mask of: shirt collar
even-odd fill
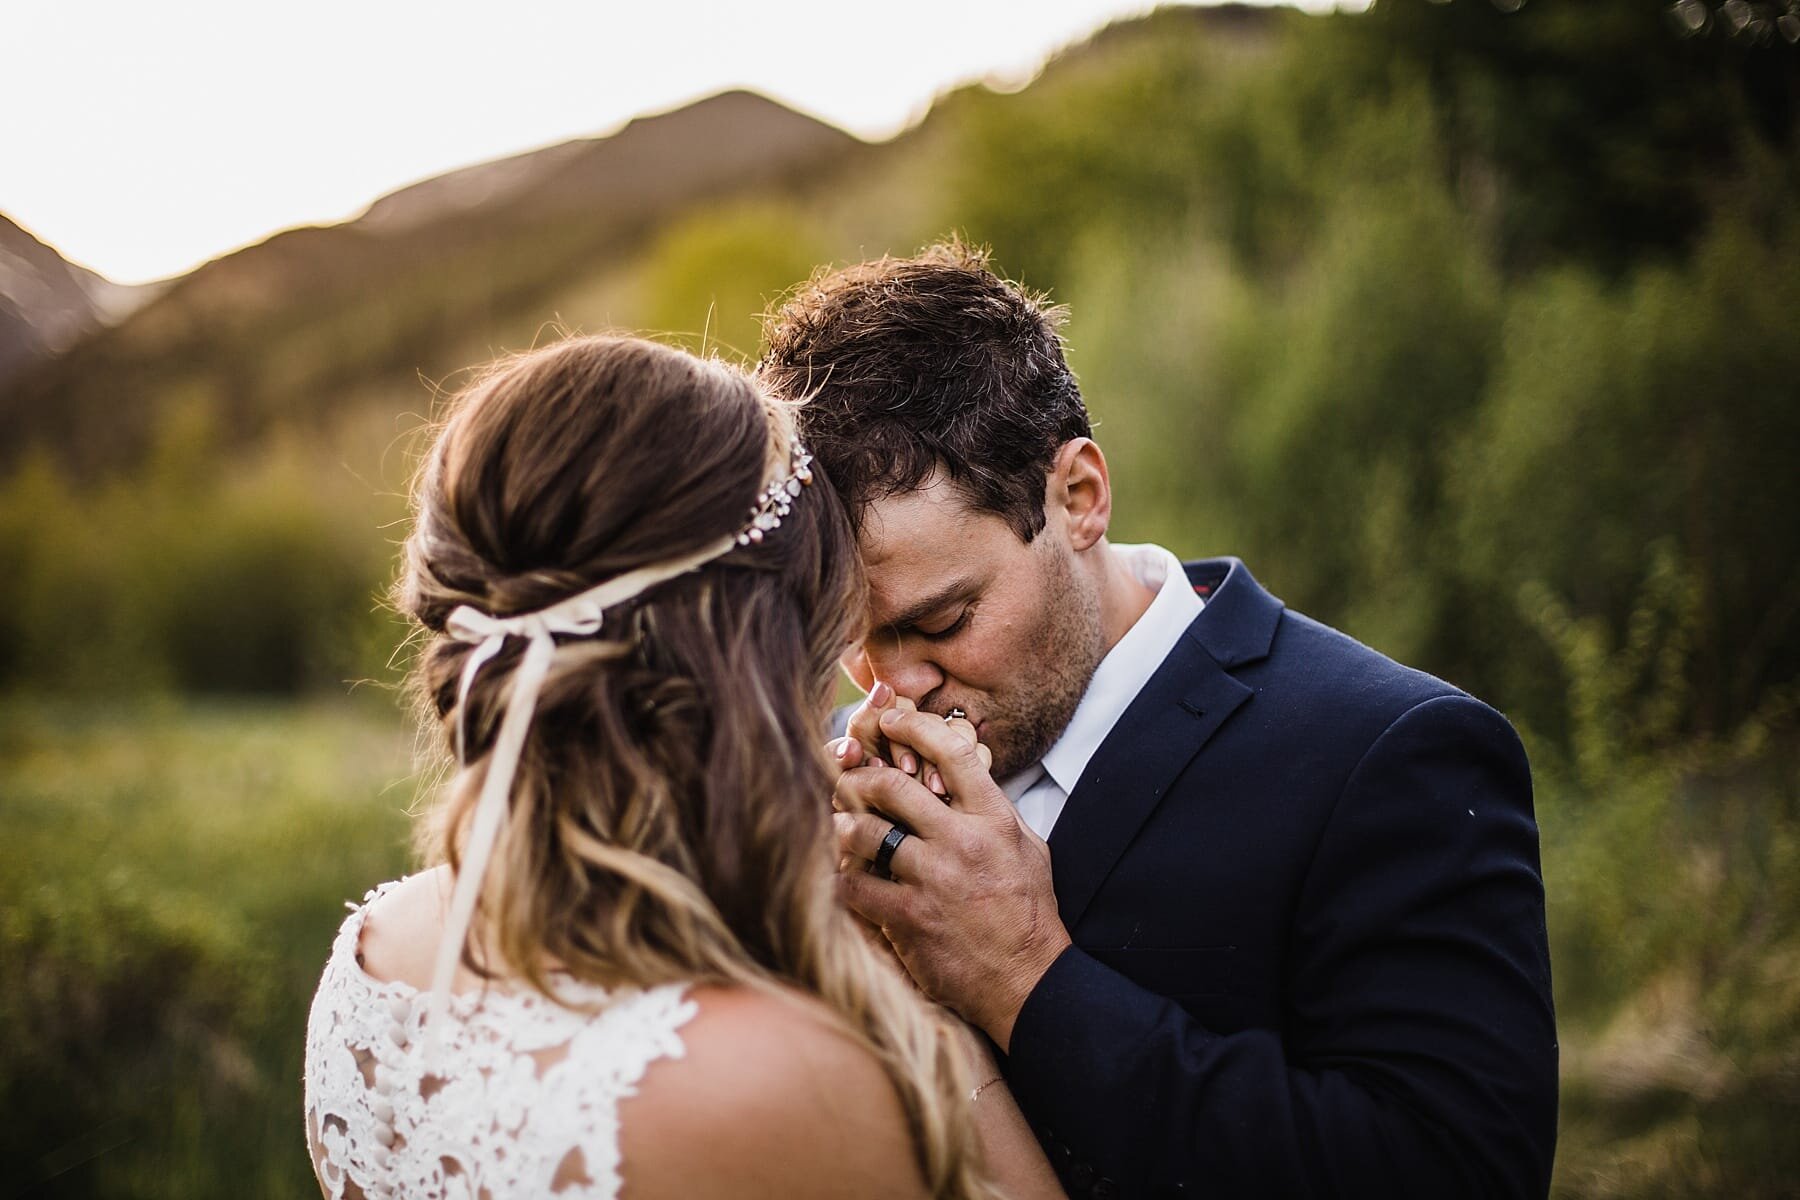
[[[1156,592],[1150,606],[1102,659],[1064,732],[1042,759],[1041,767],[1065,794],[1072,794],[1085,768],[1114,726],[1204,607],[1176,556],[1159,545],[1110,545],[1138,581]]]

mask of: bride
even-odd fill
[[[830,487],[818,486],[788,411],[735,368],[627,338],[580,338],[501,363],[457,398],[419,476],[398,598],[421,628],[414,689],[424,720],[457,764],[423,833],[439,866],[375,889],[340,929],[311,1010],[305,1054],[306,1136],[327,1197],[634,1197],[965,1197],[1061,1194],[984,1046],[951,1016],[928,1005],[832,900],[831,771],[818,744],[838,655],[862,600],[853,538]]]

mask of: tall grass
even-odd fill
[[[316,1197],[304,1148],[300,1109],[302,1035],[307,1005],[345,901],[403,870],[406,859],[410,743],[397,718],[373,705],[185,705],[128,709],[12,704],[0,713],[0,1009],[0,1196]]]
[[[382,703],[183,704],[129,708],[9,704],[0,716],[0,979],[0,1196],[303,1197],[314,1195],[300,1121],[302,1034],[307,1004],[345,901],[407,868],[410,737]],[[1752,734],[1708,750],[1665,754],[1625,749],[1583,758],[1533,738],[1563,1053],[1563,1121],[1555,1190],[1557,1197],[1783,1197],[1800,1173],[1800,1148],[1787,1133],[1800,1121],[1800,755],[1791,743]],[[1569,665],[1619,664],[1636,651],[1607,644],[1598,625],[1573,623],[1540,593],[1530,598]],[[1581,740],[1612,738],[1635,717],[1614,682],[1582,685],[1581,710],[1606,717],[1610,730],[1586,729]]]
[[[1698,585],[1666,544],[1655,546],[1623,639],[1615,639],[1601,619],[1579,618],[1542,585],[1521,588],[1521,606],[1562,665],[1572,726],[1569,746],[1532,738],[1562,1052],[1562,1120],[1555,1194],[1560,1197],[1785,1197],[1800,1177],[1800,1062],[1800,747],[1792,738],[1792,694],[1776,693],[1729,738],[1673,740],[1685,712],[1689,658],[1703,606]]]

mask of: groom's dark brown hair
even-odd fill
[[[800,430],[858,527],[867,503],[924,486],[939,469],[974,507],[1001,516],[1025,542],[1043,529],[1046,475],[1061,444],[1090,434],[1088,415],[1058,335],[1065,311],[993,272],[985,252],[952,238],[907,259],[885,257],[817,275],[797,288],[764,325],[766,348],[757,373],[778,396],[809,399],[800,412]]]

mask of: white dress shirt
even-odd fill
[[[1174,554],[1155,544],[1121,545],[1110,545],[1138,581],[1156,592],[1150,606],[1102,659],[1064,732],[1038,763],[1002,782],[1001,786],[1027,825],[1046,840],[1093,755],[1204,606]]]

